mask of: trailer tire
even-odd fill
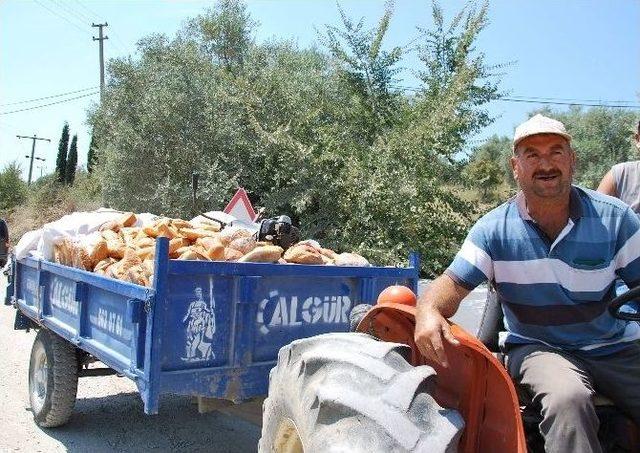
[[[459,412],[440,407],[430,394],[435,388],[436,372],[429,366],[412,367],[407,360],[410,350],[406,345],[379,341],[370,335],[358,333],[332,333],[295,341],[280,350],[276,367],[270,373],[269,394],[263,405],[263,425],[259,448],[260,453],[341,452],[456,452],[464,424]]]
[[[39,426],[45,428],[51,428],[63,425],[67,422],[72,414],[76,399],[78,378],[78,358],[76,348],[70,343],[54,333],[45,329],[40,329],[33,343],[30,359],[29,374],[29,399],[35,422]]]

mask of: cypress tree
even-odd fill
[[[87,170],[90,174],[92,172],[96,163],[95,161],[96,157],[96,150],[95,135],[92,134],[92,135],[88,152],[87,157]]]
[[[67,155],[69,140],[69,125],[65,121],[62,131],[61,137],[59,142],[58,151],[56,162],[56,170],[57,178],[59,182],[65,182],[65,177],[67,162]]]
[[[67,158],[65,174],[65,180],[67,184],[72,185],[74,181],[77,163],[77,156],[78,158],[77,149],[77,135],[74,135],[72,139]]]

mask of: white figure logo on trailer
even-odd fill
[[[207,305],[203,298],[203,293],[202,288],[196,287],[194,291],[196,299],[190,303],[186,314],[183,319],[183,323],[187,323],[185,355],[182,360],[189,362],[201,361],[214,359],[215,355],[212,349],[213,336],[216,330],[215,311],[214,313],[215,302],[211,296],[211,306]]]

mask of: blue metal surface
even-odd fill
[[[151,289],[52,263],[26,259],[15,263],[15,293],[11,299],[25,316],[57,333],[136,382],[147,413],[157,413],[160,394],[169,393],[221,398],[238,401],[267,393],[268,373],[274,364],[280,347],[296,339],[334,331],[348,331],[348,316],[352,307],[360,303],[373,303],[384,288],[394,284],[405,285],[417,291],[419,258],[412,253],[408,268],[378,267],[347,267],[168,260],[168,240],[159,237],[156,244],[155,273]]]

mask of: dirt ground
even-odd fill
[[[55,429],[41,429],[35,425],[29,407],[27,385],[28,360],[35,332],[13,331],[14,308],[0,304],[0,398],[0,453],[14,451],[37,452],[136,452],[150,450],[160,452],[168,451],[247,452],[256,451],[260,433],[261,402],[248,403],[222,413],[217,411],[206,414],[199,414],[197,404],[188,398],[175,396],[164,398],[161,402],[160,415],[150,416],[144,415],[142,403],[131,380],[114,376],[84,378],[79,381],[78,396],[74,415],[66,426]],[[5,279],[0,280],[0,301],[4,302],[5,292]]]

